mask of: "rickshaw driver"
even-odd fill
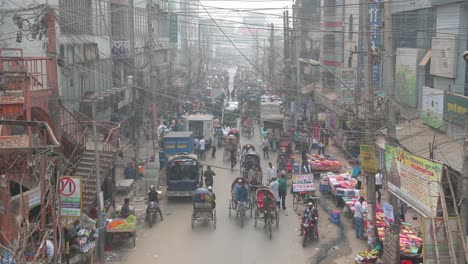
[[[262,214],[263,212],[267,213],[266,212],[270,213],[272,209],[275,205],[275,202],[270,195],[265,194],[263,197],[262,202],[263,200],[263,210]],[[264,218],[264,215],[260,217],[263,218]]]
[[[248,190],[245,186],[245,181],[242,181],[240,178],[238,182],[238,183],[235,187],[235,208],[237,211],[237,206],[239,203],[243,203],[245,205],[248,201]]]
[[[149,192],[147,194],[147,200],[148,202],[146,210],[146,215],[148,216],[150,202],[154,202],[159,203],[160,197],[159,193],[156,190],[154,185],[151,185],[150,188]],[[162,213],[159,205],[158,207],[158,211],[162,216]]]
[[[303,231],[304,227],[303,226],[306,221],[312,221],[312,222],[314,225],[314,229],[317,230],[318,212],[316,208],[312,202],[310,202],[309,201],[308,206],[305,211],[302,218],[300,235],[298,236],[303,236]]]

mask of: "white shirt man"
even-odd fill
[[[49,261],[53,259],[54,255],[54,245],[52,241],[48,239],[46,241],[46,254],[47,258]]]
[[[205,140],[202,138],[199,142],[200,146],[200,150],[203,151],[205,150]]]
[[[378,185],[382,186],[383,182],[383,174],[379,171],[375,176],[375,184]]]
[[[276,175],[272,180],[270,184],[270,188],[274,196],[275,196],[276,206],[279,206],[279,204],[281,200],[279,194],[279,184],[277,180],[276,179]]]
[[[273,177],[276,177],[276,168],[273,166],[272,166],[267,169],[267,173],[268,181],[271,181]]]

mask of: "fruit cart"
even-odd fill
[[[105,228],[108,243],[112,243],[112,241],[117,241],[128,240],[133,242],[133,248],[136,244],[136,218],[134,215],[130,215],[127,219],[117,218],[109,219],[107,224]]]

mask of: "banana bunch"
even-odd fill
[[[375,257],[379,256],[379,251],[375,249],[373,249],[373,250],[369,252],[369,254],[371,257]]]
[[[373,250],[369,252],[370,251],[360,251],[359,250],[358,255],[363,258],[368,259],[374,258],[379,256],[379,251],[375,249],[373,249]]]
[[[359,250],[358,255],[363,258],[367,258],[368,254],[368,251],[360,251]]]

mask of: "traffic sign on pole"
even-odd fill
[[[75,176],[65,176],[60,178],[59,184],[60,206],[60,212],[61,216],[76,217],[82,217],[82,181],[81,177]]]

